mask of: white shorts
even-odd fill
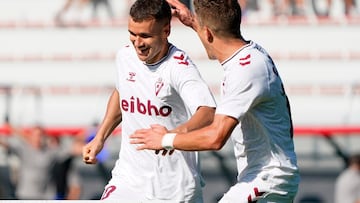
[[[106,185],[104,191],[102,195],[101,200],[115,200],[123,202],[142,202],[146,199],[143,192],[142,194],[137,191],[135,191],[128,187],[124,184],[112,184],[111,180],[110,183]]]
[[[284,195],[271,189],[269,183],[260,180],[256,180],[252,182],[244,182],[238,183],[230,188],[228,192],[226,192],[219,202],[220,203],[277,203],[292,203],[296,195]],[[287,192],[282,192],[285,193]]]
[[[182,203],[203,203],[203,200],[202,195],[197,196],[194,200],[190,201],[185,201],[163,200],[151,200],[145,196],[145,192],[143,191],[139,192],[139,190],[135,190],[127,185],[125,182],[121,181],[116,181],[112,178],[107,185],[106,185],[103,193],[101,199],[102,200],[117,202],[121,202],[142,203],[148,202],[153,203],[177,203],[175,202]]]

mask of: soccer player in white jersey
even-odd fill
[[[280,77],[273,61],[266,51],[253,41],[248,41],[243,38],[240,31],[241,9],[237,0],[194,0],[194,15],[182,4],[177,0],[166,0],[175,8],[173,12],[183,23],[196,31],[204,46],[210,59],[217,59],[225,70],[221,86],[222,101],[218,104],[212,124],[203,128],[185,133],[169,133],[166,128],[160,125],[154,125],[149,129],[138,130],[130,137],[133,144],[144,144],[138,147],[139,150],[145,149],[168,150],[174,149],[189,150],[220,150],[230,137],[233,142],[238,172],[237,183],[226,192],[220,201],[222,203],[262,203],[266,202],[283,203],[292,203],[298,190],[298,185],[300,180],[293,140],[293,128],[289,103]]]
[[[212,122],[216,106],[214,98],[195,65],[184,52],[167,41],[170,33],[171,10],[169,4],[164,0],[138,0],[131,6],[128,27],[132,46],[126,46],[119,50],[116,57],[117,75],[116,87],[109,100],[105,116],[94,139],[83,148],[83,161],[90,164],[96,163],[96,155],[102,148],[106,139],[117,125],[121,123],[122,129],[122,139],[119,157],[112,171],[112,178],[105,187],[102,199],[107,200],[116,200],[122,202],[140,202],[151,201],[190,202],[199,203],[203,202],[202,193],[203,184],[200,172],[197,152],[188,152],[177,150],[170,156],[158,156],[151,150],[140,151],[136,150],[137,145],[131,145],[129,137],[135,130],[149,127],[153,124],[160,123],[175,132],[185,132],[206,126]]]

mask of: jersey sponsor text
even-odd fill
[[[121,107],[123,111],[133,113],[137,112],[141,114],[152,116],[153,115],[157,116],[161,116],[165,117],[169,116],[172,111],[172,108],[169,106],[164,106],[158,107],[152,104],[150,99],[145,102],[141,102],[139,98],[136,98],[136,99],[132,96],[129,101],[125,99],[122,99],[121,102]]]

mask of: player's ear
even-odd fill
[[[166,36],[168,37],[170,35],[171,29],[171,25],[169,24],[167,24],[165,25],[163,30]]]
[[[214,36],[212,31],[207,27],[205,27],[204,33],[205,31],[206,40],[210,43],[212,43],[214,39]]]

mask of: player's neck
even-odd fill
[[[171,43],[167,42],[163,47],[163,48],[156,57],[156,59],[152,61],[145,61],[144,63],[147,65],[153,65],[158,64],[161,60],[162,62],[164,58],[169,54],[170,48],[172,45]]]
[[[250,43],[242,39],[236,39],[232,38],[232,39],[219,40],[219,42],[215,44],[214,45],[215,49],[215,53],[216,57],[220,63],[222,63],[226,60],[232,56],[240,49]]]

